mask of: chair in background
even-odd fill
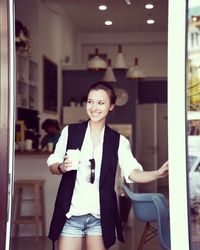
[[[158,236],[161,245],[165,250],[170,250],[170,238],[169,215],[169,209],[165,198],[163,194],[159,193],[135,193],[128,188],[127,186],[123,185],[124,189],[131,201],[135,218],[141,221],[146,223],[144,230],[139,243],[138,250],[142,250],[145,243],[150,240],[156,236]],[[156,228],[150,224],[155,221],[157,224],[157,228]]]

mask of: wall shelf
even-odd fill
[[[38,64],[29,57],[23,55],[19,53],[16,54],[17,62],[17,70],[16,74],[17,78],[17,107],[31,109],[37,110],[38,108]]]

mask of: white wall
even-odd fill
[[[62,95],[61,97],[62,90],[61,67],[61,60],[63,60],[66,55],[70,56],[72,63],[73,61],[75,47],[74,49],[75,39],[76,34],[74,28],[70,21],[62,14],[62,10],[57,6],[55,4],[50,8],[40,2],[39,7],[39,38],[40,44],[39,44],[41,55],[40,59],[41,67],[42,69],[42,56],[44,55],[53,61],[57,63],[58,67],[58,94],[59,110],[58,114],[55,118],[59,120],[60,116],[61,109]],[[41,121],[52,116],[48,113],[43,113],[41,116]],[[40,99],[42,102],[43,93],[43,89],[41,84],[40,95]],[[42,112],[42,103],[40,103],[40,109]],[[42,83],[43,76],[41,73],[41,81]],[[52,9],[57,9],[54,13]]]
[[[38,0],[32,0],[28,1],[28,5],[26,0],[16,0],[15,3],[15,10],[16,8],[15,15],[16,15],[15,19],[22,22],[24,26],[25,26],[28,28],[30,35],[31,40],[32,56],[33,60],[34,60],[37,62],[39,58],[39,50],[38,48],[39,42],[38,38],[39,34],[39,28],[38,30],[39,24],[38,26],[39,21],[38,2]]]
[[[86,34],[79,34],[77,42],[77,47],[76,60],[78,64],[87,65],[87,60],[88,54],[94,53],[95,48],[98,47],[99,49],[99,53],[108,54],[108,56],[112,61],[112,65],[114,65],[116,58],[117,54],[118,44],[122,44],[123,48],[123,52],[127,66],[130,67],[134,61],[134,57],[138,57],[140,66],[142,66],[146,73],[147,77],[167,77],[167,32],[151,33],[145,32],[147,33],[127,34],[127,33],[122,35],[116,34]]]

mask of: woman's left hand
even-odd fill
[[[158,179],[166,177],[168,174],[168,161],[166,161],[159,169],[150,171],[141,171],[137,169],[134,169],[131,174],[129,178],[133,181],[139,183],[146,183],[157,180]]]
[[[167,176],[168,174],[168,169],[169,169],[168,165],[168,161],[167,161],[157,170],[158,172],[158,178],[163,178]]]

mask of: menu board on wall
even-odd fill
[[[58,91],[57,82],[58,72],[56,63],[53,62],[45,56],[43,56],[43,110],[49,112],[57,112],[58,107],[57,106]]]

